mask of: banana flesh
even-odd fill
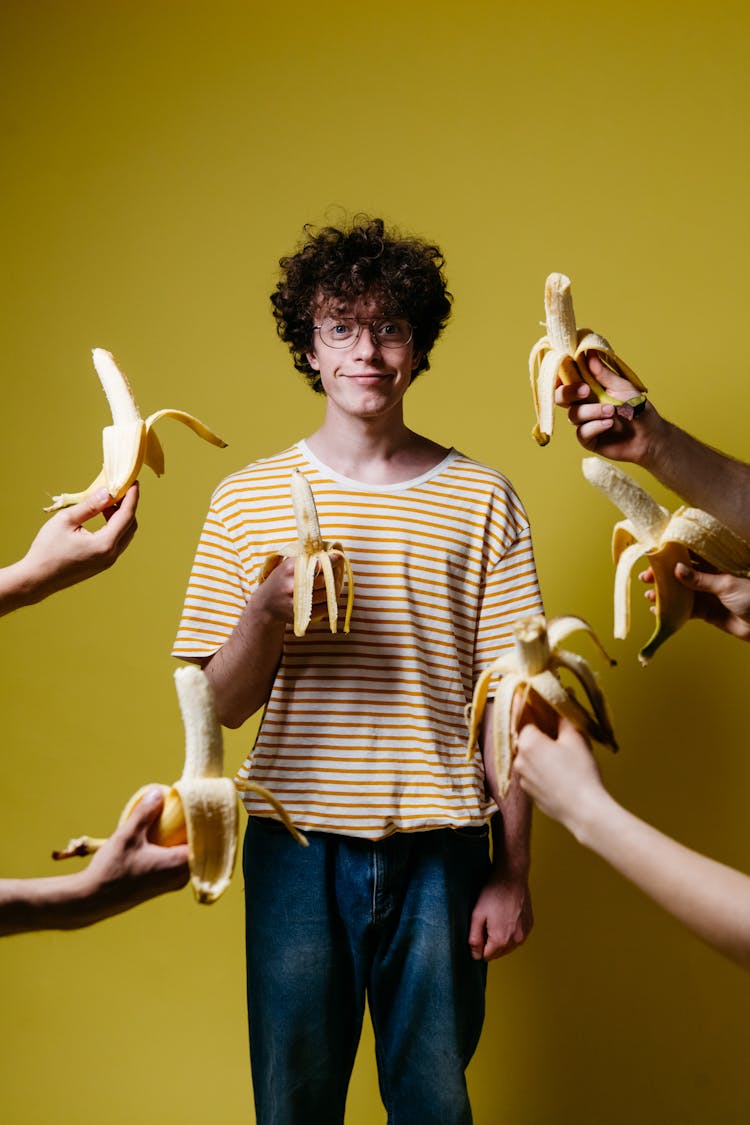
[[[249,782],[237,784],[223,775],[223,741],[209,682],[199,667],[188,665],[175,670],[175,681],[185,732],[185,762],[181,778],[171,786],[161,785],[165,808],[148,835],[153,843],[170,846],[187,843],[192,886],[198,903],[212,903],[221,895],[230,882],[235,863],[239,828],[237,788],[253,790],[268,801],[298,842],[306,844],[305,838],[295,829],[282,805],[267,789]],[[52,854],[54,859],[90,855],[105,843],[105,839],[83,836],[71,840],[65,848]],[[150,786],[143,786],[131,797],[120,816],[120,825],[127,819]]]
[[[352,568],[340,541],[323,541],[313,493],[307,478],[298,470],[294,468],[291,480],[292,501],[298,538],[295,542],[281,546],[266,558],[259,579],[261,584],[284,558],[295,558],[294,595],[294,634],[299,637],[304,635],[311,620],[319,620],[325,615],[322,610],[313,615],[313,584],[318,565],[324,576],[327,600],[326,608],[331,632],[337,633],[338,611],[338,596],[342,589],[345,574],[347,582],[347,601],[343,631],[349,633],[354,587]],[[333,563],[341,563],[334,569]]]
[[[171,409],[161,409],[143,420],[126,377],[118,367],[110,352],[98,348],[93,350],[94,365],[107,398],[112,416],[112,425],[103,428],[103,467],[93,482],[81,492],[56,495],[46,511],[54,511],[79,502],[102,488],[106,488],[115,501],[119,501],[137,478],[144,463],[159,477],[164,471],[164,451],[153,427],[162,417],[170,417],[186,425],[204,440],[222,448],[226,447],[226,443],[195,417],[185,412]]]
[[[548,708],[566,717],[591,738],[617,751],[617,746],[607,703],[593,672],[584,658],[561,648],[561,644],[573,631],[587,632],[607,660],[613,664],[588,624],[577,616],[556,617],[547,622],[543,615],[537,614],[517,621],[513,629],[514,650],[505,653],[484,670],[476,684],[472,702],[467,709],[468,736],[468,757],[474,753],[486,705],[491,681],[498,676],[502,677],[495,693],[492,727],[492,750],[500,797],[506,796],[510,783],[515,740],[523,706]],[[564,668],[579,680],[590,706],[590,710],[577,700],[572,690],[561,683],[558,672]]]
[[[682,506],[673,513],[662,507],[632,478],[614,465],[597,458],[585,458],[582,467],[586,479],[611,499],[627,518],[615,524],[612,540],[612,552],[615,565],[614,616],[614,636],[619,639],[627,637],[630,626],[630,584],[632,567],[644,555],[654,574],[655,608],[656,621],[652,634],[639,653],[639,660],[644,666],[663,643],[691,618],[695,594],[675,577],[674,569],[678,562],[695,566],[695,557],[721,572],[739,576],[750,576],[750,546],[714,517],[700,509]]]
[[[564,384],[585,381],[600,402],[613,403],[623,416],[632,417],[633,408],[644,400],[646,387],[628,365],[617,355],[605,338],[587,329],[577,329],[573,307],[570,278],[560,273],[552,273],[546,279],[545,292],[546,334],[536,342],[529,355],[529,370],[537,423],[533,431],[534,439],[542,446],[549,442],[554,428],[554,392],[559,380]],[[627,379],[640,393],[624,403],[610,395],[589,372],[583,359],[589,351],[594,351],[609,369]]]

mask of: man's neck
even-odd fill
[[[394,484],[409,480],[428,472],[442,461],[448,453],[448,449],[410,430],[405,424],[403,418],[353,418],[336,414],[329,410],[321,427],[306,440],[311,452],[326,465],[341,475],[363,483],[376,484]]]

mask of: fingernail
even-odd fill
[[[108,502],[112,503],[110,494],[106,488],[102,488],[97,491],[94,496],[94,500],[97,505],[102,505]]]
[[[615,412],[615,408],[613,404],[603,403],[601,409],[603,418],[609,418],[613,417]]]
[[[589,393],[589,389],[588,385],[584,384],[577,389],[576,395],[577,398],[584,399],[588,397]]]

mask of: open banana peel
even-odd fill
[[[467,709],[468,736],[468,757],[474,753],[492,679],[501,676],[494,698],[492,722],[492,750],[500,797],[504,797],[509,788],[518,723],[527,702],[533,707],[536,702],[566,717],[585,734],[615,751],[617,747],[607,702],[585,658],[561,648],[561,644],[572,632],[583,631],[589,634],[608,662],[612,663],[588,623],[576,616],[560,616],[547,621],[541,613],[518,620],[513,627],[514,648],[502,655],[483,671],[476,684],[472,702]],[[590,705],[590,711],[577,700],[572,690],[561,683],[558,672],[564,668],[579,680]]]
[[[326,607],[331,633],[337,633],[338,611],[338,596],[342,589],[345,575],[347,582],[347,601],[343,631],[349,633],[354,587],[352,568],[340,541],[323,541],[313,493],[307,478],[299,470],[293,469],[291,481],[292,501],[298,538],[295,542],[281,546],[266,558],[258,581],[262,583],[284,558],[295,558],[294,595],[294,634],[299,637],[304,635],[311,620],[320,620],[325,615],[324,611],[313,613],[313,587],[316,570],[319,565],[324,576],[327,599]]]
[[[599,401],[615,404],[617,409],[631,416],[633,409],[643,401],[647,389],[630,367],[617,355],[605,338],[587,329],[577,329],[573,305],[570,279],[562,273],[552,273],[546,279],[545,292],[546,334],[535,343],[529,357],[529,370],[537,423],[532,434],[539,445],[546,445],[552,436],[554,424],[555,390],[559,380],[564,384],[586,382]],[[590,373],[584,360],[589,351],[596,352],[601,362],[613,372],[625,378],[638,390],[639,394],[624,402],[611,396]]]
[[[197,901],[201,903],[213,903],[221,895],[230,882],[235,863],[238,837],[238,789],[254,791],[268,802],[297,841],[306,846],[307,840],[293,825],[283,806],[268,790],[252,782],[235,782],[223,775],[223,739],[214,704],[211,686],[202,671],[192,664],[176,669],[174,676],[185,732],[185,761],[182,777],[171,786],[161,785],[165,807],[149,834],[151,842],[164,846],[172,846],[187,843],[191,881]],[[89,855],[106,843],[106,838],[83,836],[70,840],[64,849],[52,853],[54,860]],[[124,823],[150,786],[143,786],[130,798],[121,815],[119,823]]]
[[[722,572],[745,577],[750,576],[750,546],[714,517],[700,509],[682,506],[672,514],[660,505],[626,473],[608,462],[593,457],[584,459],[582,466],[586,479],[605,494],[627,518],[615,524],[612,541],[612,553],[616,568],[614,596],[614,636],[619,639],[626,638],[630,627],[630,590],[631,570],[639,558],[645,557],[654,575],[655,609],[656,620],[652,634],[639,653],[639,660],[644,666],[664,642],[681,628],[691,617],[695,593],[678,581],[674,573],[677,562],[695,566],[695,557]]]
[[[103,466],[95,480],[83,491],[76,493],[63,493],[53,497],[53,502],[45,511],[54,511],[77,503],[105,487],[115,502],[121,500],[136,479],[144,463],[159,477],[164,471],[164,451],[152,427],[163,417],[170,417],[186,425],[204,440],[222,448],[226,447],[226,442],[193,416],[185,412],[172,409],[162,409],[143,419],[126,377],[118,367],[110,352],[98,348],[93,350],[93,362],[108,401],[112,416],[112,425],[103,428]]]

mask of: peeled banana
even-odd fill
[[[515,739],[520,715],[526,703],[541,702],[567,718],[590,737],[617,751],[617,746],[606,701],[586,660],[577,654],[561,649],[560,643],[572,633],[581,630],[588,633],[608,661],[613,664],[590,627],[583,619],[575,616],[556,617],[547,622],[543,614],[535,614],[517,621],[513,628],[514,649],[497,658],[481,675],[475,687],[472,702],[467,709],[467,721],[469,728],[468,757],[474,753],[492,679],[501,676],[494,698],[492,737],[493,757],[500,797],[504,797],[510,784]],[[557,672],[565,668],[579,680],[591,705],[590,713],[561,682]],[[513,705],[520,694],[520,706]]]
[[[306,476],[294,468],[291,480],[292,501],[298,538],[295,542],[281,546],[266,558],[259,579],[261,584],[284,558],[295,558],[294,595],[294,634],[299,637],[304,635],[311,620],[320,620],[324,615],[322,611],[313,617],[312,606],[314,578],[318,564],[324,576],[327,599],[327,611],[331,633],[337,633],[338,609],[338,596],[342,588],[345,574],[347,581],[347,602],[343,631],[349,633],[354,589],[352,568],[340,542],[323,540],[312,490]],[[335,573],[332,561],[342,560]]]
[[[199,903],[213,903],[229,885],[235,862],[238,834],[238,804],[237,789],[252,790],[269,802],[294,837],[304,845],[307,841],[293,826],[284,808],[268,790],[251,782],[236,783],[223,775],[223,747],[222,730],[217,718],[211,686],[202,671],[192,664],[176,669],[174,676],[185,732],[185,762],[182,777],[170,787],[163,785],[164,805],[161,816],[148,835],[153,843],[170,846],[187,843],[192,886]],[[106,839],[83,836],[70,841],[64,849],[53,853],[53,858],[60,859],[91,854],[105,843]],[[143,786],[131,797],[120,816],[120,825],[126,820],[150,786]]]
[[[543,446],[549,442],[554,428],[554,393],[559,379],[564,384],[586,382],[600,402],[608,402],[616,405],[617,412],[628,418],[632,417],[634,408],[644,402],[646,388],[638,377],[621,358],[617,356],[605,338],[587,329],[577,330],[573,306],[570,279],[562,273],[552,273],[546,279],[545,292],[546,334],[536,342],[529,355],[529,367],[537,424],[532,432],[536,441]],[[591,374],[582,358],[590,351],[596,352],[602,362],[613,372],[624,377],[641,393],[624,402],[611,396]]]
[[[112,425],[103,428],[103,467],[96,479],[82,492],[70,494],[64,493],[53,497],[53,502],[45,511],[53,511],[75,504],[104,487],[115,500],[119,502],[136,479],[144,462],[159,477],[164,471],[164,455],[162,446],[153,429],[154,424],[163,417],[170,417],[185,424],[206,441],[222,448],[227,446],[225,442],[195,417],[182,411],[167,409],[157,411],[144,420],[141,415],[125,375],[120,370],[110,352],[97,348],[92,353],[95,367],[108,401],[112,416]]]
[[[721,572],[741,576],[750,576],[750,546],[712,516],[701,509],[681,506],[672,514],[660,505],[627,474],[615,466],[597,458],[585,458],[582,467],[587,480],[606,494],[627,518],[615,524],[612,541],[612,552],[616,568],[614,598],[614,637],[624,639],[629,631],[630,574],[636,561],[645,555],[654,576],[656,622],[651,636],[639,653],[640,663],[645,665],[661,645],[690,619],[695,593],[678,581],[674,573],[677,562],[694,565],[691,555],[696,556]]]

